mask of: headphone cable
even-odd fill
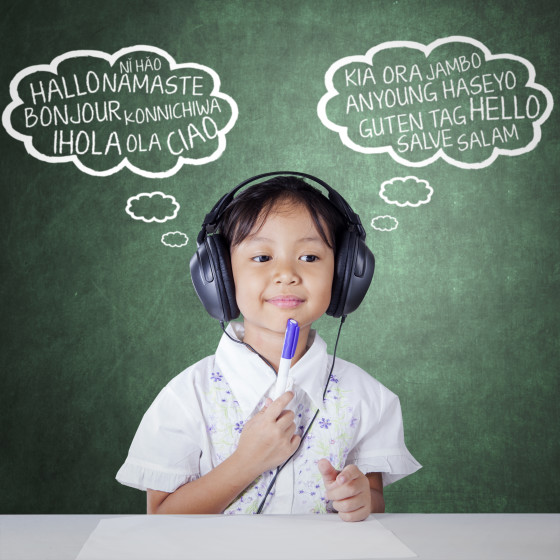
[[[264,508],[265,502],[275,483],[279,474],[289,461],[294,457],[301,447],[304,440],[311,428],[320,410],[317,409],[311,421],[302,436],[298,447],[294,452],[284,463],[277,467],[276,472],[270,483],[258,508],[255,514],[260,514]],[[324,402],[327,391],[334,367],[336,358],[337,349],[342,327],[346,319],[346,315],[342,315],[336,338],[331,366],[323,392],[322,397],[322,401]],[[277,372],[270,362],[250,345],[233,337],[227,332],[224,321],[220,320],[221,328],[228,338],[237,343],[245,346],[260,357],[273,371],[277,376]]]
[[[259,356],[273,371],[276,376],[277,372],[270,362],[250,345],[248,343],[239,340],[231,336],[227,331],[223,320],[219,320],[220,324],[223,331],[227,336],[229,338],[233,341],[246,347],[251,351]]]
[[[281,465],[277,467],[276,472],[270,483],[260,504],[255,514],[261,514],[265,504],[265,502],[275,483],[280,472],[286,465],[298,452],[304,440],[311,428],[319,412],[319,409],[317,409],[311,421],[302,436],[298,447],[290,457]],[[341,319],[336,339],[331,366],[324,389],[322,397],[322,402],[324,402],[328,387],[334,367],[339,339],[343,323],[345,322],[346,317],[344,314]]]

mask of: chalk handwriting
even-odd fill
[[[467,37],[447,37],[426,46],[418,43],[399,41],[384,43],[369,50],[365,56],[350,56],[335,62],[326,73],[325,80],[327,91],[318,104],[318,116],[326,127],[338,133],[343,143],[353,150],[364,153],[389,153],[397,162],[409,166],[425,166],[441,158],[451,164],[464,168],[481,168],[489,165],[500,155],[516,156],[534,149],[541,137],[541,127],[551,113],[553,100],[549,90],[535,82],[535,69],[529,61],[511,54],[492,55],[482,43]]]
[[[46,162],[72,162],[86,173],[103,176],[112,174],[125,167],[142,176],[159,178],[174,175],[184,164],[199,165],[213,161],[220,157],[226,146],[226,135],[236,123],[238,111],[235,101],[220,90],[220,79],[212,69],[196,63],[176,63],[168,53],[155,47],[140,45],[123,49],[111,55],[98,51],[71,51],[56,58],[49,64],[28,67],[17,74],[9,85],[12,101],[2,115],[3,125],[10,135],[24,143],[29,154]]]

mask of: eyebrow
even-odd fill
[[[274,239],[261,236],[247,236],[244,241],[249,243],[268,242],[274,242]],[[319,236],[313,236],[311,237],[307,237],[301,238],[296,240],[297,243],[306,242],[317,242],[324,245],[324,240]]]

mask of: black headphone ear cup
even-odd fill
[[[356,310],[364,298],[369,288],[374,274],[375,262],[374,256],[364,241],[354,232],[344,232],[340,242],[335,261],[335,271],[330,305],[326,313],[336,318],[343,317]]]
[[[219,234],[210,235],[206,240],[210,249],[216,268],[219,289],[224,311],[224,320],[227,322],[238,317],[240,312],[237,306],[235,294],[235,287],[231,265],[231,260],[229,248],[225,239]]]
[[[375,259],[373,254],[366,244],[364,239],[358,237],[354,251],[354,256],[349,277],[349,282],[345,293],[344,306],[341,312],[344,316],[356,310],[363,300],[370,286],[374,274],[375,264]]]
[[[344,231],[339,240],[335,258],[334,275],[331,296],[331,300],[328,308],[326,314],[337,318],[342,315],[350,273],[352,269],[352,262],[354,254],[355,235],[348,231]]]
[[[200,300],[210,315],[221,321],[228,322],[238,317],[240,313],[236,303],[234,282],[231,268],[229,250],[225,241],[221,235],[215,234],[206,238],[190,261],[191,278],[197,294]]]

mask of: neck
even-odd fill
[[[278,333],[273,331],[253,330],[249,325],[245,325],[245,333],[243,341],[248,344],[253,348],[271,364],[277,372],[279,365],[283,347],[285,333]],[[292,363],[293,366],[305,353],[311,325],[299,329],[300,330],[298,342]]]

